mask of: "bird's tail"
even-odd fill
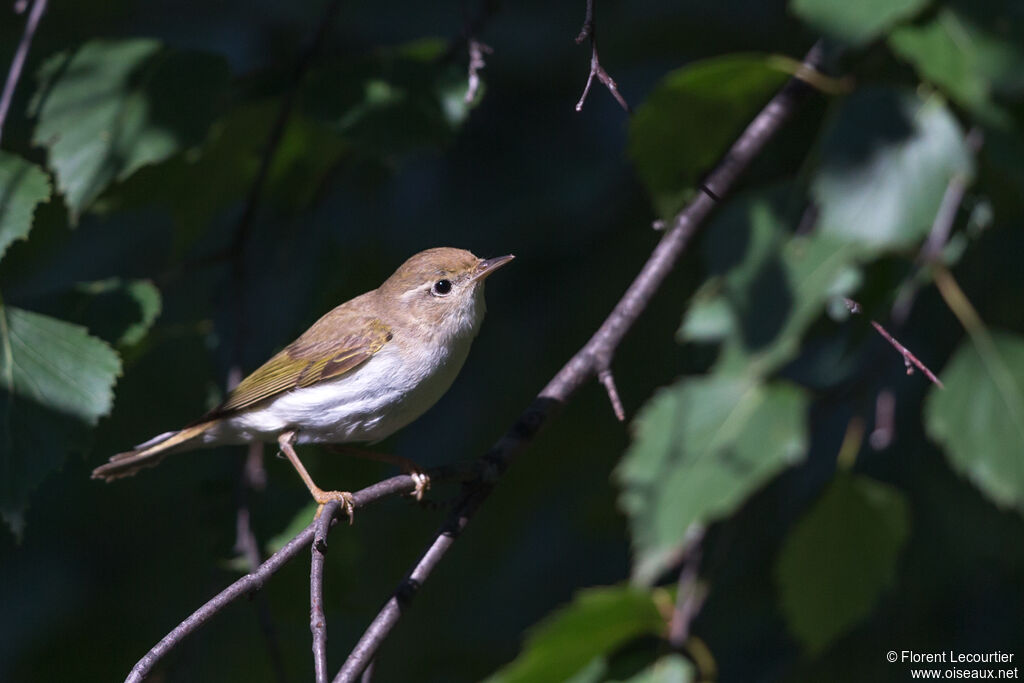
[[[120,478],[134,475],[139,470],[157,465],[167,455],[188,445],[215,424],[214,420],[193,425],[180,430],[164,433],[128,451],[111,456],[108,463],[95,469],[92,473],[92,479],[101,479],[108,482]]]

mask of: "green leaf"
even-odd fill
[[[998,101],[1001,94],[1019,99],[1024,83],[1024,19],[1017,0],[971,0],[946,4],[925,24],[902,27],[890,36],[889,41],[894,52],[911,63],[923,79],[934,83],[986,123],[1000,125],[1010,124],[1009,115]]]
[[[930,0],[858,0],[851,2],[847,0],[791,0],[789,4],[790,10],[817,31],[855,45],[861,45],[888,31],[894,25],[915,15],[928,4]]]
[[[51,193],[49,179],[43,170],[15,155],[0,151],[0,259],[10,244],[16,240],[26,238],[32,226],[33,214],[37,205],[48,200]]]
[[[465,70],[441,65],[438,60],[448,44],[440,39],[426,39],[391,48],[381,49],[362,59],[350,58],[318,68],[311,74],[303,91],[303,109],[311,116],[328,123],[351,144],[369,154],[382,157],[445,144],[453,138],[455,132],[468,116],[470,105],[465,104],[466,81]]]
[[[577,593],[572,603],[554,613],[532,629],[527,638],[521,654],[511,663],[488,679],[488,683],[537,683],[565,681],[584,668],[596,658],[609,653],[632,639],[645,635],[661,635],[666,625],[656,606],[651,592],[626,586],[587,589]]]
[[[798,354],[804,330],[819,316],[830,298],[846,295],[859,284],[859,272],[856,267],[865,250],[832,234],[816,232],[808,236],[791,237],[786,207],[798,206],[800,198],[784,187],[741,197],[724,208],[710,227],[704,242],[707,264],[715,277],[697,292],[684,317],[678,336],[685,341],[724,341],[723,349],[717,369],[753,376],[765,376]]]
[[[168,159],[179,150],[202,140],[212,117],[215,103],[227,80],[228,71],[223,59],[211,55],[170,51],[154,40],[138,39],[119,41],[91,41],[70,52],[61,53],[49,59],[39,71],[40,86],[31,105],[38,118],[32,141],[49,149],[49,160],[74,221],[112,181],[125,179],[141,167]]]
[[[867,87],[846,99],[821,141],[820,164],[811,185],[811,192],[820,209],[819,225],[822,232],[877,250],[909,247],[928,233],[949,182],[955,176],[972,177],[973,163],[958,123],[940,99],[935,97],[924,99],[909,91]]]
[[[630,120],[629,154],[653,201],[656,211],[663,217],[670,217],[681,207],[702,175],[708,171],[758,111],[786,79],[787,75],[770,56],[741,54],[699,61],[674,71],[662,79]]]
[[[672,387],[659,391],[644,407],[635,422],[635,438],[615,474],[621,488],[620,504],[629,518],[634,551],[634,580],[642,584],[651,584],[665,570],[685,544],[688,532],[695,526],[726,517],[743,504],[747,497],[780,471],[803,458],[807,447],[807,397],[801,389],[783,382],[762,383],[744,378],[715,375],[683,379]]]
[[[970,480],[992,501],[1005,508],[1015,508],[1024,515],[1024,383],[1024,338],[1006,333],[996,333],[989,337],[962,344],[940,375],[946,389],[931,388],[925,407],[925,426],[930,437],[943,446],[952,467]]]
[[[622,681],[622,683],[692,683],[698,680],[697,673],[692,663],[683,656],[676,654],[671,654],[658,659],[650,666],[635,675]]]
[[[97,336],[117,346],[133,346],[143,339],[160,313],[162,305],[160,293],[154,284],[147,280],[123,280],[119,278],[109,279],[78,284],[73,291],[62,297],[62,307],[68,312],[61,317],[70,321],[83,324]]]
[[[21,514],[27,505],[30,494],[49,473],[60,466],[70,450],[82,446],[90,427],[111,409],[113,397],[112,389],[121,368],[117,354],[104,342],[88,335],[84,328],[42,315],[3,305],[0,309],[0,514],[18,532]]]
[[[903,495],[891,486],[860,476],[839,474],[828,486],[821,497],[791,531],[780,552],[775,570],[783,614],[790,629],[811,653],[819,652],[871,613],[881,594],[894,584],[899,553],[909,533],[909,507]]]

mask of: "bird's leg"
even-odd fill
[[[354,520],[354,501],[351,493],[339,491],[324,491],[317,486],[298,457],[293,446],[296,436],[295,431],[288,431],[279,435],[278,442],[280,449],[292,464],[307,487],[315,501],[319,504],[315,518],[319,518],[325,504],[331,501],[340,501],[349,519],[351,525]]]
[[[422,500],[425,491],[430,488],[430,479],[413,460],[400,456],[376,452],[344,444],[328,444],[324,447],[332,452],[359,457],[395,465],[412,478],[415,485],[414,496],[417,501]]]

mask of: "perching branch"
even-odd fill
[[[311,548],[310,593],[310,611],[312,639],[312,646],[314,657],[314,674],[316,683],[326,683],[328,679],[326,651],[327,643],[326,618],[323,603],[323,571],[327,545],[326,538],[339,506],[339,501],[332,501],[324,507],[319,518],[314,521],[315,533]]]
[[[22,37],[15,52],[0,99],[0,139],[2,139],[3,127],[21,74],[36,30],[47,5],[47,0],[34,0],[26,22]]]
[[[591,60],[589,74],[582,94],[575,107],[577,112],[581,111],[595,77],[603,84],[627,113],[631,113],[631,109],[619,91],[617,85],[614,80],[601,65],[598,54],[596,34],[596,27],[594,19],[594,0],[587,0],[585,18],[580,32],[574,41],[579,44],[589,37],[591,45]]]
[[[139,683],[151,673],[155,665],[186,637],[195,631],[237,599],[260,590],[265,582],[288,562],[305,549],[317,538],[317,531],[325,522],[334,525],[338,520],[338,509],[325,506],[324,513],[259,566],[257,570],[238,579],[194,612],[170,632],[137,662],[126,679],[126,683]],[[354,507],[358,509],[387,497],[412,493],[416,484],[410,475],[399,475],[382,481],[353,493]],[[437,482],[463,478],[480,466],[474,464],[472,468],[462,465],[445,466],[428,471],[429,476]]]
[[[624,337],[647,306],[695,233],[718,203],[716,199],[727,196],[742,172],[789,119],[812,90],[798,75],[789,80],[747,127],[709,176],[704,188],[674,219],[637,276],[599,329],[553,378],[511,427],[480,460],[491,467],[480,480],[468,485],[434,539],[368,628],[335,678],[333,683],[354,683],[375,655],[419,590],[492,490],[500,476],[532,440],[539,430],[573,395],[585,382],[605,371],[610,379],[610,360]],[[804,59],[807,69],[819,70],[823,59],[823,49],[816,44]],[[609,392],[610,400],[615,404],[616,394]]]

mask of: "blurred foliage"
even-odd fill
[[[825,85],[768,146],[687,252],[614,358],[617,382],[633,422],[628,431],[615,421],[597,382],[584,389],[514,466],[380,652],[378,680],[459,681],[904,681],[908,667],[884,661],[888,650],[1024,653],[1024,268],[1024,5],[1014,0],[830,0],[598,3],[602,61],[636,111],[630,118],[596,85],[581,114],[572,109],[586,78],[589,51],[573,43],[585,3],[501,3],[476,36],[491,46],[480,91],[467,102],[466,18],[458,3],[344,4],[322,47],[295,76],[323,9],[317,4],[86,1],[49,4],[5,124],[0,162],[0,435],[0,681],[115,680],[188,613],[248,568],[235,540],[237,510],[246,504],[265,557],[309,521],[308,496],[286,462],[267,456],[267,488],[241,489],[242,448],[187,454],[112,487],[88,480],[89,471],[112,453],[192,420],[221,399],[230,369],[251,370],[336,304],[376,285],[412,252],[445,244],[518,257],[489,287],[489,318],[457,383],[428,415],[377,447],[433,466],[482,453],[609,312],[660,236],[646,226],[678,210],[819,34],[828,40]],[[274,680],[274,648],[290,681],[310,678],[307,565],[296,560],[265,586],[256,605],[236,604],[179,646],[159,667],[159,680]],[[356,526],[331,535],[326,586],[330,668],[335,669],[436,528],[439,514],[396,499],[359,513]],[[316,480],[356,489],[390,473],[382,464],[321,455],[308,448]],[[681,648],[668,637],[682,563],[698,559],[700,607]],[[239,228],[283,102],[293,103],[250,226]],[[874,331],[878,320],[941,378],[946,388],[931,385]],[[935,264],[922,249],[941,209],[954,220]],[[0,21],[0,63],[10,64],[24,22]],[[967,300],[932,286],[938,267]],[[275,626],[272,646],[258,625],[264,608]],[[455,493],[442,485],[430,494],[443,503]]]

